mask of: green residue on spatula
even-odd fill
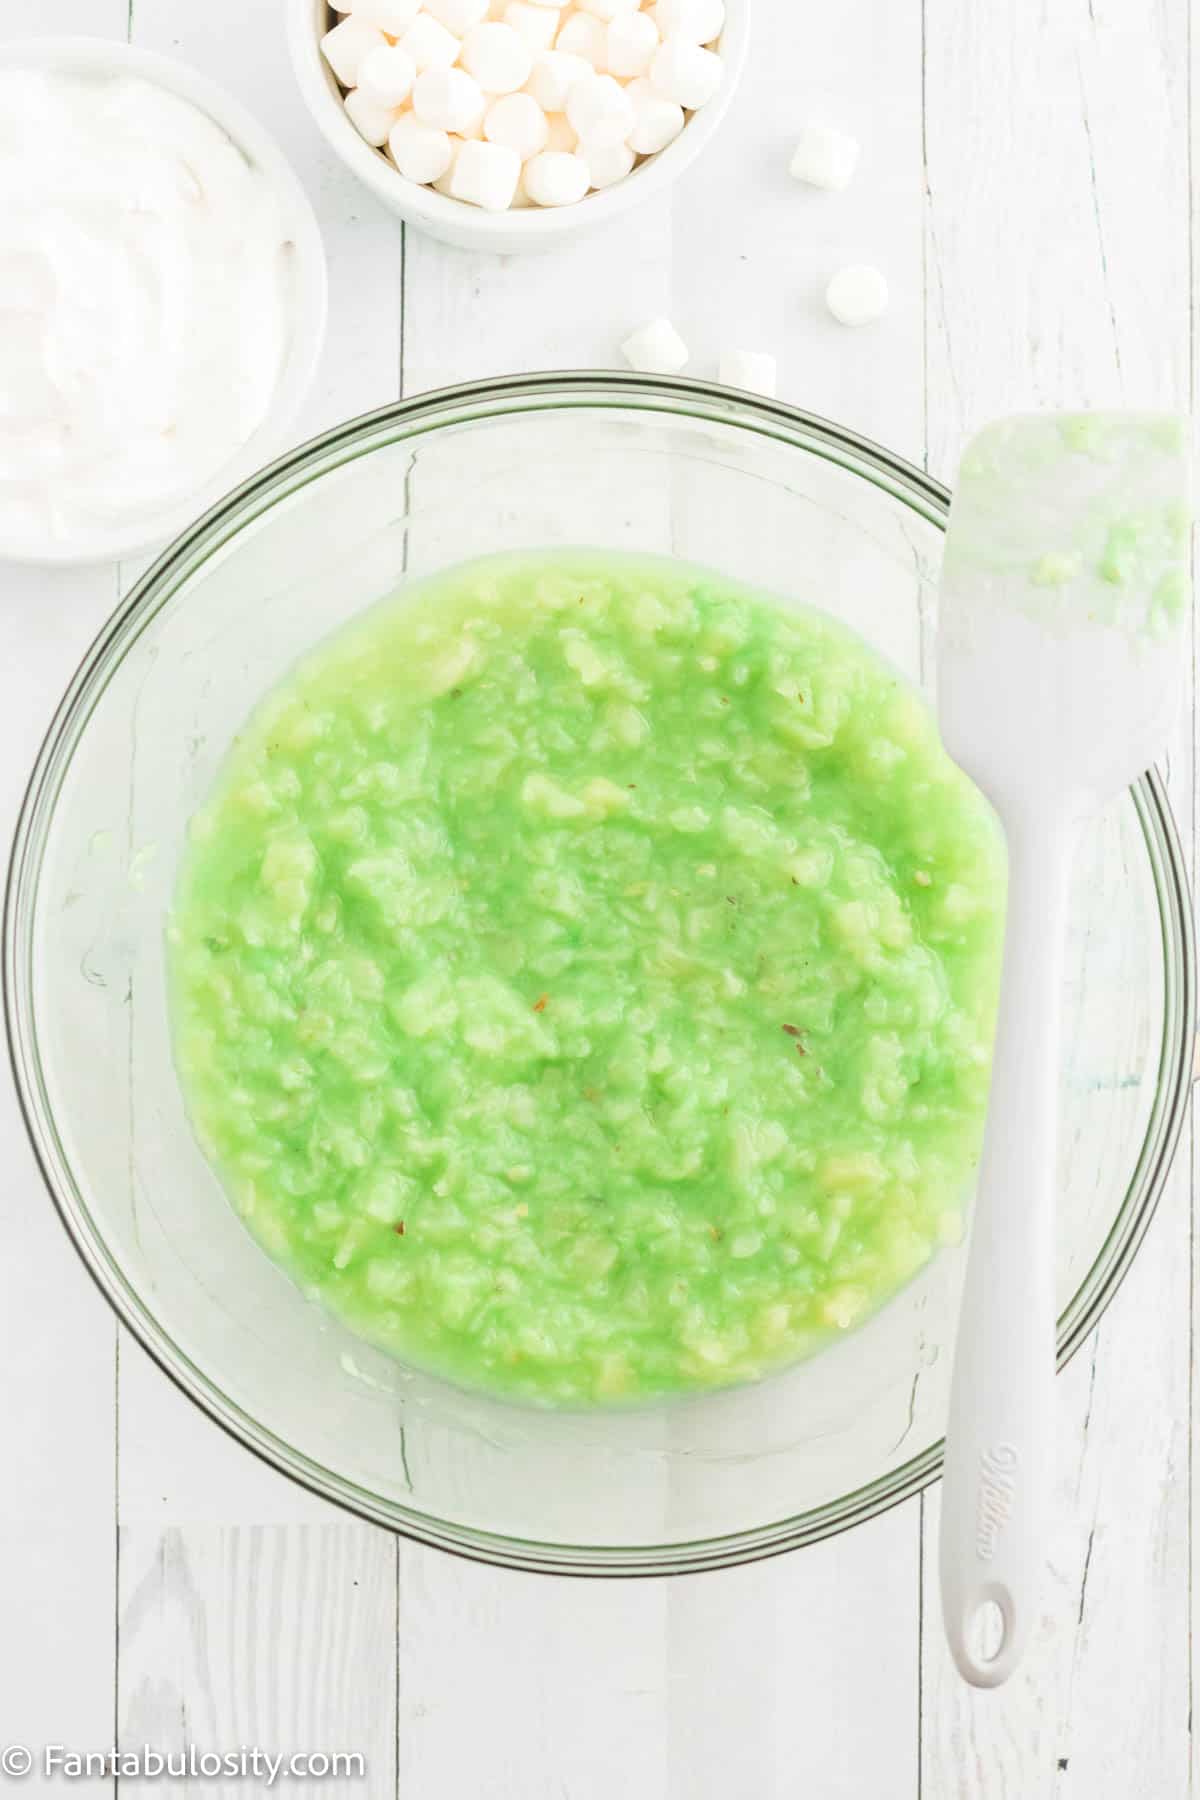
[[[1088,623],[1106,625],[1130,635],[1159,638],[1183,617],[1187,595],[1191,516],[1179,498],[1179,471],[1187,427],[1174,415],[1079,415],[1007,419],[977,437],[962,465],[955,506],[970,518],[970,529],[952,535],[948,557],[955,561],[954,579],[970,578],[984,600],[990,584],[1004,593],[1004,605],[1057,630]],[[1021,604],[1019,583],[1023,572],[1027,599]],[[1063,519],[1069,520],[1070,539],[1063,541]]]

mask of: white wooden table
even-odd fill
[[[934,1576],[937,1490],[836,1542],[755,1569],[672,1582],[588,1584],[491,1572],[416,1548],[341,1516],[254,1461],[188,1406],[115,1322],[78,1265],[35,1174],[5,1075],[0,1086],[0,1744],[154,1744],[363,1750],[370,1779],[319,1784],[324,1793],[418,1800],[613,1800],[1180,1800],[1200,1789],[1192,1742],[1190,1481],[1192,1245],[1188,1143],[1137,1265],[1101,1327],[1062,1379],[1058,1516],[1036,1645],[1018,1681],[997,1696],[970,1696],[951,1674],[941,1642]],[[321,213],[332,264],[332,333],[300,437],[397,396],[487,373],[612,363],[624,331],[659,312],[675,318],[703,374],[728,343],[778,353],[783,397],[857,428],[947,476],[966,433],[992,414],[1030,405],[1188,405],[1195,376],[1195,195],[1190,192],[1192,39],[1189,0],[835,0],[759,0],[750,67],[719,145],[668,199],[549,259],[477,259],[404,232],[324,152],[291,84],[275,0],[0,0],[0,37],[56,30],[110,34],[192,60],[254,105],[290,151]],[[77,657],[136,570],[0,576],[0,828],[7,834],[38,737]],[[785,174],[794,126],[817,101],[865,141],[860,178],[845,197],[801,191]],[[840,262],[862,258],[888,271],[894,303],[881,327],[850,334],[822,314],[823,281]],[[1192,844],[1194,732],[1190,719],[1169,768],[1180,825]],[[121,1779],[120,1793],[246,1794],[251,1785],[144,1786]]]

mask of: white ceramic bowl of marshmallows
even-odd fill
[[[291,52],[303,95],[323,135],[346,164],[393,210],[442,240],[466,248],[505,252],[545,248],[621,214],[670,184],[714,136],[732,96],[747,50],[750,0],[289,0]]]
[[[304,190],[272,138],[243,106],[182,63],[117,42],[79,38],[33,38],[0,44],[0,321],[0,561],[49,565],[115,561],[165,543],[277,452],[314,376],[326,326],[327,278],[321,233]]]

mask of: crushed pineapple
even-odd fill
[[[177,1066],[199,1140],[262,1245],[355,1330],[407,1361],[530,1401],[612,1404],[754,1378],[853,1327],[954,1237],[980,1143],[997,983],[1004,880],[1000,840],[983,801],[943,755],[926,709],[865,647],[818,614],[778,607],[723,578],[673,563],[562,553],[468,565],[374,610],[317,650],[264,702],[238,739],[193,829],[168,932]]]

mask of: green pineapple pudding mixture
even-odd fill
[[[310,654],[249,719],[192,828],[168,932],[177,1063],[196,1133],[247,1226],[271,1255],[352,1329],[411,1364],[521,1399],[571,1404],[631,1400],[746,1381],[800,1356],[865,1318],[955,1236],[980,1147],[999,968],[1005,857],[992,814],[945,754],[921,700],[857,640],[820,614],[782,608],[722,577],[677,563],[576,552],[496,559],[464,566],[371,611]]]

